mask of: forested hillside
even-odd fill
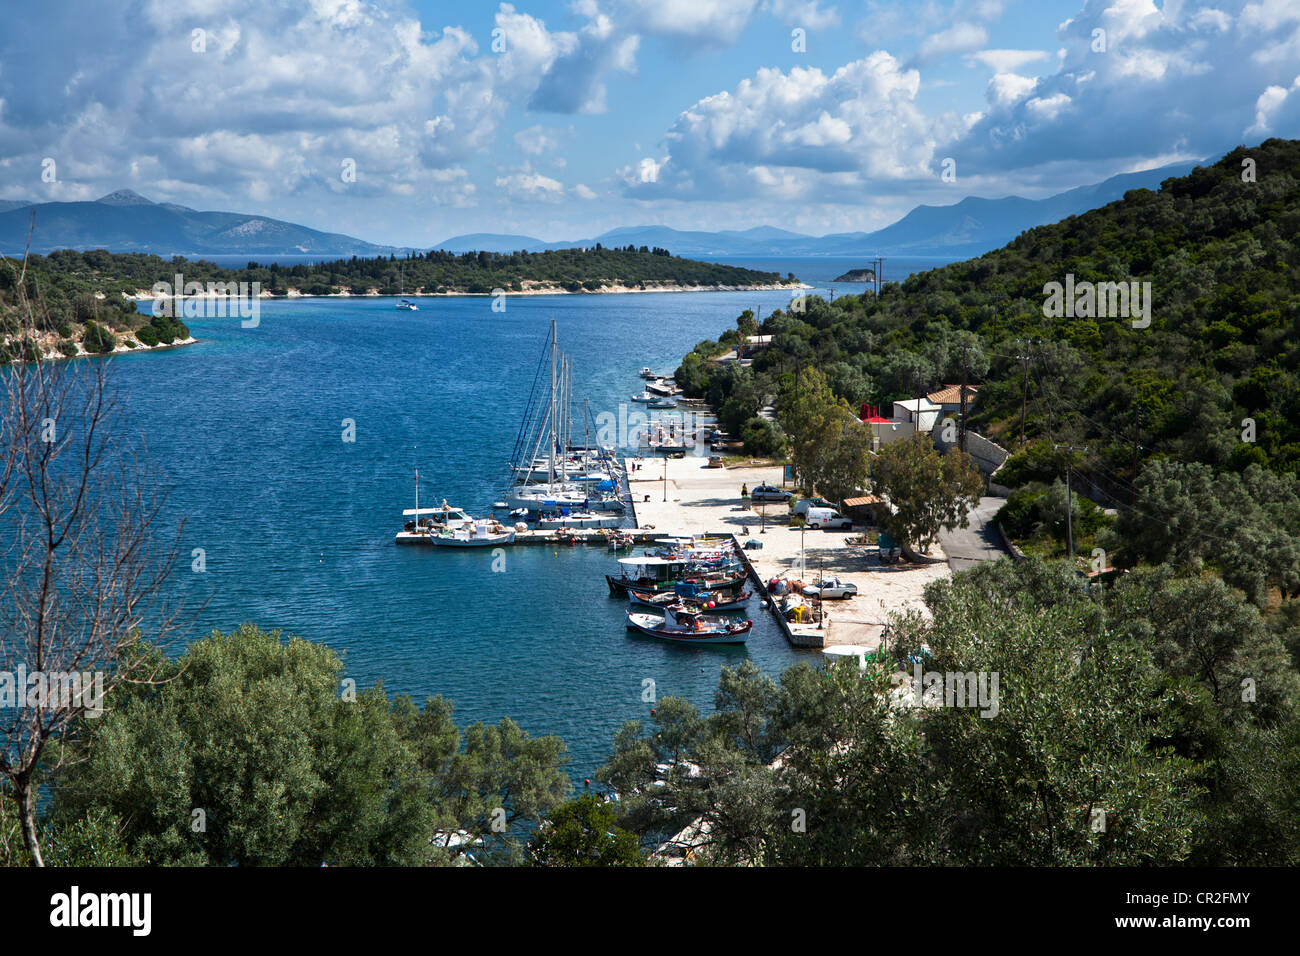
[[[848,402],[890,402],[960,381],[964,353],[971,381],[982,387],[970,424],[1001,443],[1017,444],[1026,376],[1028,381],[1027,441],[1087,443],[1082,468],[1122,479],[1129,476],[1135,431],[1143,458],[1166,456],[1241,471],[1253,461],[1284,473],[1300,470],[1300,322],[1300,142],[1273,139],[1253,149],[1238,149],[1213,166],[1165,182],[1159,192],[1133,190],[1120,201],[1056,224],[1029,230],[1003,249],[886,285],[878,302],[870,295],[808,300],[804,313],[786,309],[767,317],[762,330],[776,335],[772,349],[755,360],[753,374],[770,390],[783,371],[801,362],[817,363]],[[1043,311],[1046,283],[1064,283],[1068,273],[1079,283],[1150,281],[1153,301],[1149,328],[1135,328],[1127,318],[1046,318]],[[1244,418],[1255,420],[1255,442],[1242,441]],[[696,391],[707,391],[708,383],[686,371]]]

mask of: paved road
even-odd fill
[[[993,524],[993,518],[1006,499],[995,497],[982,497],[979,505],[968,514],[969,527],[939,532],[939,541],[949,559],[949,566],[953,572],[965,570],[983,561],[995,560],[1007,553],[1002,546],[1001,538]]]

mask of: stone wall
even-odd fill
[[[1009,456],[1009,452],[990,440],[969,430],[966,435],[966,450],[982,474],[987,477],[993,474],[1005,461]],[[956,429],[946,429],[941,419],[932,430],[931,435],[937,447],[944,452],[957,445]],[[952,434],[952,441],[946,441],[944,437],[946,431]]]

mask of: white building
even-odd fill
[[[931,402],[926,398],[921,397],[902,401],[893,402],[893,421],[910,423],[916,431],[930,433],[939,418],[942,407]]]

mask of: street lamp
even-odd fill
[[[665,454],[664,461],[663,495],[663,501],[667,503],[666,491],[668,472],[668,459]]]

